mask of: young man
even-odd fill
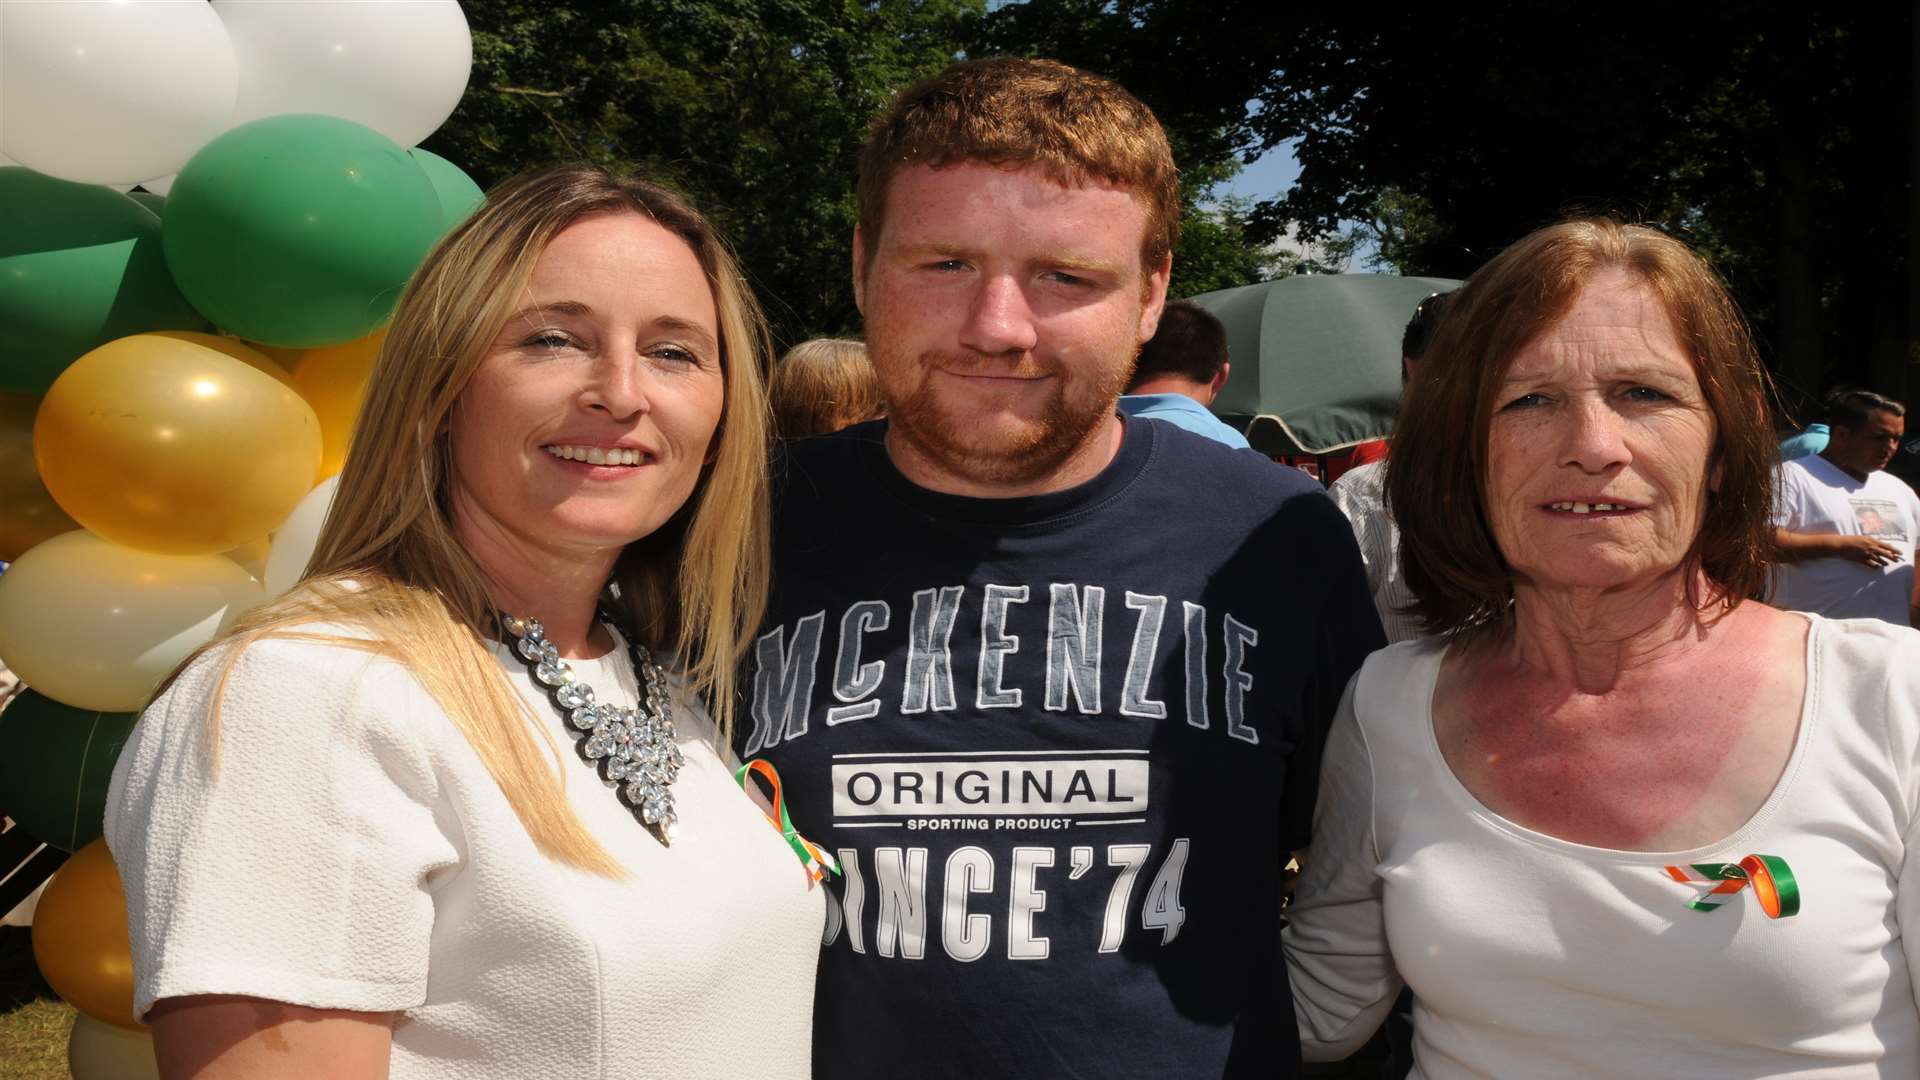
[[[1109,81],[1047,61],[967,61],[903,93],[876,126],[863,156],[852,270],[888,418],[788,448],[775,513],[775,588],[766,633],[755,643],[742,753],[777,765],[797,829],[837,855],[816,1009],[817,1077],[1292,1076],[1298,1064],[1290,999],[1277,944],[1282,863],[1307,840],[1324,730],[1358,662],[1382,641],[1349,529],[1310,479],[1171,426],[1117,415],[1115,401],[1163,306],[1178,210],[1177,178],[1162,130],[1146,108]]]
[[[1248,442],[1241,433],[1217,418],[1208,408],[1231,376],[1227,331],[1216,316],[1189,300],[1167,303],[1154,336],[1141,348],[1127,391],[1118,401],[1124,415],[1142,416],[1170,423],[1235,448],[1248,448]]]
[[[1852,389],[1835,392],[1827,398],[1829,439],[1821,452],[1779,465],[1779,501],[1775,509],[1776,538],[1781,560],[1772,603],[1783,608],[1816,612],[1836,618],[1873,617],[1903,625],[1920,625],[1920,594],[1915,591],[1915,543],[1920,531],[1920,500],[1906,483],[1884,471],[1904,435],[1904,406],[1877,394]]]

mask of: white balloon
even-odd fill
[[[168,195],[171,187],[177,178],[177,174],[170,174],[165,176],[141,181],[138,186],[153,194],[164,196]]]
[[[70,1036],[68,1069],[74,1080],[157,1080],[159,1075],[151,1036],[146,1030],[127,1030],[83,1014],[77,1014]]]
[[[0,149],[19,163],[50,176],[85,183],[129,185],[178,170],[199,149],[228,126],[236,97],[237,69],[226,29],[207,4],[174,0],[118,0],[112,4],[63,0],[11,0],[0,4]]]
[[[220,555],[176,556],[144,552],[112,544],[84,531],[73,531],[47,540],[27,551],[0,578],[0,659],[25,683],[51,698],[79,709],[124,712],[140,710],[157,683],[193,651],[214,638],[238,616],[268,599],[246,571]]]
[[[412,147],[435,131],[452,112],[464,92],[472,65],[472,39],[457,0],[215,0],[212,6],[231,35],[241,77],[233,124],[285,113],[317,113],[351,119],[379,131],[403,147]]]
[[[315,549],[319,533],[332,504],[339,482],[337,474],[321,482],[298,504],[274,534],[266,561],[263,582],[268,596],[276,598],[290,590],[302,577]]]

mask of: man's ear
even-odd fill
[[[1137,344],[1143,345],[1153,337],[1157,330],[1159,319],[1164,310],[1170,278],[1171,256],[1170,252],[1161,257],[1157,264],[1148,271],[1145,287],[1145,304],[1141,320]]]
[[[866,268],[866,249],[865,238],[860,227],[856,226],[853,239],[852,260],[852,281],[857,309],[864,315],[864,283]]]
[[[1231,361],[1223,361],[1219,370],[1210,382],[1210,389],[1216,397],[1227,383],[1231,373]]]

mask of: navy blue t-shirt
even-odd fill
[[[816,1006],[816,1077],[1291,1077],[1299,1066],[1295,1026],[1278,940],[1281,871],[1289,850],[1307,845],[1324,733],[1350,675],[1383,640],[1348,524],[1318,486],[1303,474],[1171,426],[1132,417],[1117,457],[1097,478],[1065,492],[996,501],[937,494],[910,483],[889,462],[882,421],[791,445],[776,465],[775,586],[768,620],[747,661],[741,754],[774,762],[798,830],[837,854],[845,874],[831,883]]]

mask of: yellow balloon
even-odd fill
[[[69,1040],[68,1070],[73,1080],[159,1080],[159,1072],[151,1035],[145,1029],[133,1030],[104,1023],[82,1013],[77,1016]]]
[[[270,358],[287,372],[291,372],[305,351],[297,348],[270,345],[260,342],[241,340],[246,347]]]
[[[171,556],[120,547],[81,530],[52,539],[24,553],[0,579],[0,658],[25,683],[57,701],[82,709],[129,713],[143,708],[155,685],[196,648],[210,640],[241,613],[266,601],[266,594],[245,569],[223,555]]]
[[[132,1014],[134,977],[123,886],[103,838],[84,846],[65,863],[48,884],[36,909],[31,936],[35,962],[49,985],[79,1011],[98,1020],[126,1028],[140,1028]]]
[[[342,468],[348,444],[376,361],[387,332],[384,328],[364,338],[336,345],[307,350],[299,355],[293,369],[293,381],[318,416],[324,435],[324,449],[319,475],[322,479],[337,474]]]
[[[113,341],[82,356],[59,376],[41,403],[34,434],[36,460],[47,489],[80,525],[111,541],[146,550],[178,555],[219,553],[268,535],[315,484],[322,434],[312,408],[290,387],[212,347],[173,337],[142,333]]]
[[[148,333],[208,347],[246,363],[290,387],[294,385],[288,368],[270,356],[260,347],[233,337],[186,330],[159,330]]]
[[[39,542],[80,527],[56,503],[46,489],[34,461],[32,431],[39,398],[25,395],[0,394],[0,561],[11,561]]]

